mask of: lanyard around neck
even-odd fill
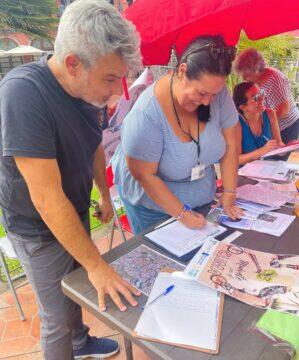
[[[199,119],[198,122],[198,140],[194,139],[189,133],[184,130],[181,124],[181,122],[175,105],[173,93],[173,80],[174,74],[171,75],[170,86],[170,93],[173,107],[177,122],[179,126],[183,133],[191,139],[197,146],[198,164],[199,162],[200,150],[200,140],[199,123]]]

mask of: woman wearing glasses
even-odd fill
[[[257,83],[258,86],[265,91],[265,98],[264,103],[266,107],[274,110],[277,116],[282,139],[285,144],[298,138],[299,132],[299,111],[295,103],[290,87],[289,82],[286,76],[278,70],[267,66],[263,57],[255,48],[249,48],[240,53],[236,59],[234,64],[234,68],[237,73],[242,76],[244,81],[251,81]]]
[[[268,152],[280,146],[284,145],[281,138],[278,122],[275,112],[270,109],[265,109],[263,104],[264,96],[264,91],[258,87],[254,82],[244,82],[239,84],[234,88],[233,97],[235,104],[239,112],[239,123],[237,127],[238,148],[239,158],[239,164],[243,164],[258,159]]]
[[[225,81],[230,72],[236,49],[226,46],[222,37],[205,36],[197,39],[189,45],[183,53],[175,71],[164,76],[143,92],[124,121],[122,129],[122,140],[112,160],[115,182],[119,188],[120,195],[126,207],[128,217],[134,233],[138,233],[168,216],[175,217],[188,228],[202,228],[205,224],[205,219],[201,214],[193,212],[191,208],[200,207],[213,201],[215,193],[215,174],[213,164],[220,160],[224,189],[221,202],[227,214],[233,218],[239,217],[242,211],[234,205],[237,182],[237,163],[236,125],[239,121],[236,109],[225,85]]]

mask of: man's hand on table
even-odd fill
[[[123,303],[120,298],[120,294],[133,306],[137,306],[137,302],[132,295],[138,296],[142,293],[137,290],[127,282],[118,275],[113,268],[103,261],[100,265],[91,271],[88,271],[88,275],[89,279],[97,291],[98,293],[98,301],[99,307],[101,311],[106,311],[105,299],[105,295],[110,295],[113,301],[116,305],[121,311],[125,311],[127,308]]]

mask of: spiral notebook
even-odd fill
[[[180,272],[173,272],[163,271],[159,273],[149,298],[147,304],[153,300],[170,285],[174,285],[174,289],[168,294],[160,298],[151,304],[146,306],[133,332],[133,336],[157,342],[170,344],[176,346],[214,354],[219,352],[220,335],[222,323],[223,303],[223,294],[193,281],[188,278]]]

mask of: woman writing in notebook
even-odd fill
[[[239,122],[237,126],[237,142],[239,158],[239,164],[243,164],[258,159],[266,153],[284,145],[282,141],[275,111],[265,108],[263,104],[264,94],[262,90],[257,85],[252,82],[244,82],[239,84],[234,88],[233,95],[234,101],[239,113]]]
[[[168,216],[175,217],[188,228],[201,228],[206,224],[205,219],[201,214],[193,212],[191,208],[200,207],[213,201],[215,193],[215,174],[213,164],[220,160],[224,190],[221,200],[225,212],[232,218],[238,218],[242,211],[235,205],[237,178],[236,128],[238,116],[231,97],[225,85],[225,81],[230,72],[235,54],[235,48],[226,46],[221,36],[203,36],[190,43],[181,56],[177,68],[172,72],[165,75],[142,93],[123,122],[121,143],[112,159],[113,170],[120,195],[125,205],[128,217],[134,233],[138,233]]]

